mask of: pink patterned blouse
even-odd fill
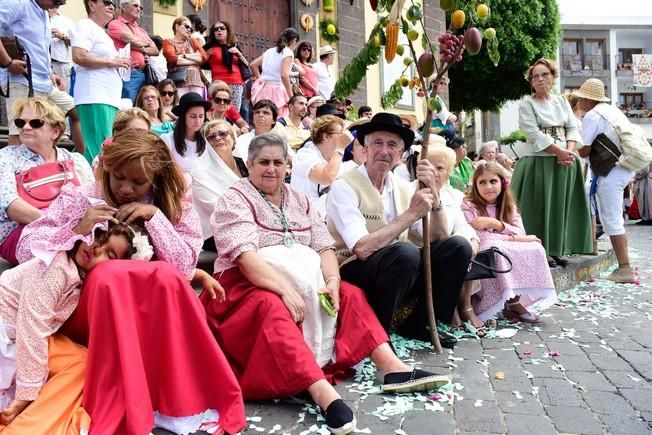
[[[502,232],[488,231],[477,231],[477,233],[480,238],[481,248],[485,247],[485,242],[489,242],[491,240],[507,240],[512,235],[524,235],[525,232],[521,217],[517,210],[515,208],[511,223],[503,222],[505,226]],[[471,225],[480,215],[479,211],[474,202],[467,200],[462,203],[462,210],[466,219]],[[486,209],[487,217],[496,218],[497,214],[497,210],[495,205],[487,205]]]
[[[95,199],[103,200],[103,192],[96,183],[79,186],[65,185],[60,195],[50,206],[44,216],[24,228],[17,249],[17,259],[22,263],[33,257],[35,246],[46,250],[48,244],[58,251],[63,242],[78,236],[73,230]],[[159,209],[149,221],[144,223],[155,251],[155,259],[175,264],[187,279],[192,278],[203,243],[203,239],[199,219],[191,204],[190,196],[186,195],[182,201],[182,213],[180,221],[174,226]],[[92,244],[92,235],[81,239]]]
[[[211,218],[211,226],[219,256],[214,265],[214,272],[218,273],[236,266],[235,261],[243,252],[254,251],[264,247],[284,244],[284,230],[271,207],[247,178],[238,181],[219,198]],[[285,194],[285,200],[283,207],[291,234],[295,242],[308,246],[319,253],[327,249],[333,249],[334,241],[319,215],[305,195],[292,189],[286,183],[283,187]]]
[[[8,338],[16,342],[16,400],[35,400],[48,376],[48,338],[57,331],[77,307],[82,282],[77,267],[65,252],[59,252],[49,266],[35,258],[6,271],[0,277],[0,316]],[[15,324],[15,329],[7,326]]]

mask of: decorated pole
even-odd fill
[[[385,45],[385,62],[392,63],[397,55],[402,56],[405,48],[398,44],[398,31],[402,31],[407,37],[410,57],[403,57],[405,68],[402,74],[380,99],[384,109],[390,108],[401,99],[404,87],[412,88],[419,86],[427,100],[422,141],[421,160],[427,157],[433,115],[443,109],[432,83],[437,83],[455,63],[462,62],[464,50],[468,55],[477,55],[481,50],[485,38],[489,58],[497,65],[500,57],[495,29],[488,27],[481,31],[477,26],[484,26],[489,21],[489,8],[487,1],[475,0],[440,0],[440,6],[445,11],[450,12],[450,25],[447,31],[438,38],[438,44],[434,44],[426,33],[422,6],[412,0],[404,18],[402,13],[407,0],[369,0],[372,7],[379,15],[379,20],[373,29],[366,44],[358,55],[345,68],[342,75],[335,88],[335,94],[339,97],[345,97],[354,92],[369,66],[378,62],[380,54],[380,45]],[[438,337],[432,288],[429,230],[430,226],[428,213],[423,219],[423,256],[427,318],[431,341],[435,352],[442,353],[442,348]],[[417,77],[409,78],[404,74],[418,56],[413,42],[420,38],[423,51],[416,63]],[[382,11],[389,11],[389,15],[382,15]],[[439,62],[435,59],[438,52]],[[421,33],[417,28],[418,23]]]

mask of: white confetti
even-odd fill
[[[528,379],[533,379],[534,377],[531,372],[527,371],[524,371],[524,372],[526,375]]]
[[[512,394],[518,399],[523,399],[523,396],[519,393],[521,392],[514,390],[516,391],[512,391]]]
[[[474,403],[474,407],[482,407],[483,405],[483,400],[476,399]]]
[[[258,416],[250,416],[252,417],[247,417],[247,421],[257,422],[261,422],[262,421],[262,417]]]
[[[632,381],[636,382],[640,382],[641,380],[640,378],[633,376],[629,374],[626,374],[626,376],[628,376]]]

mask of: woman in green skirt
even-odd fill
[[[511,188],[517,199],[527,233],[537,235],[547,252],[550,267],[566,266],[569,262],[561,256],[592,252],[591,225],[588,204],[584,188],[580,161],[575,152],[576,146],[581,146],[581,138],[575,118],[567,101],[561,96],[551,95],[551,90],[559,69],[551,60],[539,59],[527,70],[525,77],[530,83],[534,91],[533,95],[524,97],[519,108],[519,128],[525,132],[527,139],[527,151],[518,162],[513,174]]]
[[[72,58],[75,64],[76,74],[74,89],[74,98],[77,111],[81,122],[83,139],[86,145],[84,155],[90,164],[101,149],[101,145],[105,139],[112,135],[111,127],[120,105],[122,82],[119,70],[130,68],[130,58],[119,56],[112,40],[105,31],[106,25],[112,20],[115,9],[114,0],[83,0],[88,17],[79,21],[71,31]]]

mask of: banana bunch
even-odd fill
[[[206,1],[207,0],[189,0],[191,5],[194,7],[195,11],[197,11],[201,10],[205,7]]]
[[[314,28],[314,20],[313,18],[310,14],[306,13],[300,17],[300,22],[301,26],[306,33],[307,33],[311,32]]]

